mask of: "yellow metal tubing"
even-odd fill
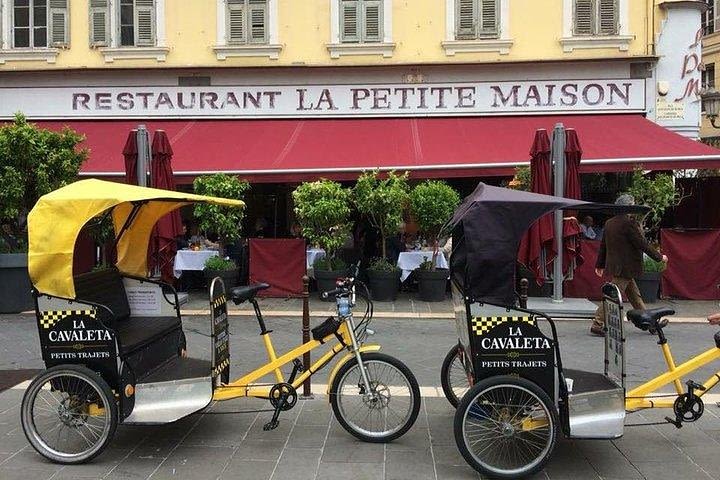
[[[661,347],[666,363],[668,367],[668,371],[674,372],[676,368],[668,343],[662,343]],[[682,386],[681,379],[674,379],[674,385],[677,393],[680,394],[685,393]]]
[[[269,332],[261,335],[267,352],[270,363],[274,363],[277,359],[275,351],[271,341],[270,334]],[[278,383],[282,383],[285,381],[282,373],[279,367],[273,370]]]
[[[333,369],[330,374],[328,379],[328,383],[326,392],[329,396],[330,389],[334,379],[337,373],[342,366],[354,357],[354,353],[348,353],[342,358],[338,361]],[[381,345],[372,344],[360,346],[359,351],[362,353],[367,352],[378,351],[381,349]]]
[[[703,385],[705,388],[705,390],[697,392],[697,396],[701,396],[705,393],[706,393],[720,382],[720,372],[719,372],[717,373],[716,373],[707,380]]]

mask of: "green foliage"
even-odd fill
[[[644,254],[643,263],[643,268],[645,272],[663,272],[666,267],[666,263],[656,261]]]
[[[17,113],[13,121],[0,127],[0,223],[7,225],[0,233],[0,245],[4,245],[11,250],[20,250],[26,248],[26,221],[27,215],[37,201],[39,197],[75,181],[83,162],[87,159],[88,151],[77,147],[85,138],[67,127],[60,132],[42,129],[28,122],[22,114]]]
[[[429,241],[435,245],[440,230],[451,217],[455,209],[460,202],[460,196],[453,188],[443,181],[428,180],[417,185],[412,191],[410,195],[410,201],[411,211],[418,225],[421,232],[427,236]]]
[[[232,260],[218,256],[212,256],[207,259],[204,264],[204,270],[215,271],[231,271],[237,268],[236,264]]]
[[[650,211],[645,217],[643,221],[643,229],[647,232],[656,233],[663,216],[666,210],[679,204],[683,197],[680,191],[676,188],[673,177],[668,174],[658,174],[654,178],[650,178],[644,175],[641,170],[635,170],[632,177],[631,185],[627,192],[634,197],[636,204],[650,206]]]
[[[237,240],[241,234],[241,225],[244,215],[244,208],[204,204],[195,204],[193,212],[199,223],[199,230],[205,234],[212,233],[217,235],[222,245]],[[245,194],[250,188],[249,183],[234,176],[221,173],[211,175],[199,176],[193,181],[193,187],[196,194],[239,200],[242,200]]]
[[[369,263],[368,270],[383,272],[394,272],[400,269],[395,265],[394,265],[384,258],[375,258]]]
[[[309,240],[311,244],[318,245],[325,250],[327,262],[333,263],[337,250],[342,247],[351,229],[350,217],[351,209],[351,192],[336,182],[325,180],[318,181],[303,183],[292,193],[295,214],[302,229],[303,236]]]
[[[347,269],[347,265],[341,258],[333,257],[325,256],[314,261],[313,267],[316,271],[320,270],[325,271],[338,271]]]
[[[429,271],[434,270],[434,263],[432,259],[428,260],[425,260],[422,262],[420,264],[416,269],[416,270]]]
[[[403,219],[402,215],[409,198],[408,172],[399,175],[389,171],[386,178],[380,180],[377,170],[361,173],[353,190],[354,201],[358,210],[368,218],[371,224],[379,230],[382,243],[383,258],[387,258],[386,249],[386,240],[388,236],[396,231]]]
[[[513,179],[505,185],[508,188],[525,191],[531,191],[531,171],[529,166],[515,167],[515,173]]]

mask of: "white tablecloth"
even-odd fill
[[[402,271],[401,276],[401,281],[405,281],[413,270],[419,267],[422,262],[432,260],[433,251],[409,251],[407,252],[401,252],[399,255],[397,265]],[[448,268],[448,264],[446,259],[442,252],[438,252],[435,263],[438,268]]]
[[[327,253],[323,249],[315,248],[311,248],[306,250],[306,265],[308,269],[311,269],[316,261],[325,257]]]
[[[218,256],[218,250],[200,250],[196,251],[190,250],[179,250],[175,256],[174,265],[174,274],[176,278],[180,277],[183,270],[192,270],[199,271],[204,269],[205,260],[214,256]]]

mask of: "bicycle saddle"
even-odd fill
[[[658,322],[663,317],[676,314],[674,309],[664,308],[647,309],[645,310],[634,309],[627,312],[627,318],[638,328],[644,331],[657,329],[658,327],[663,328],[668,322]]]
[[[266,283],[260,283],[258,284],[238,287],[231,289],[231,297],[233,302],[237,305],[241,304],[245,301],[252,299],[258,291],[264,290],[270,287],[270,285]]]

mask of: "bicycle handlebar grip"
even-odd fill
[[[321,295],[323,299],[327,299],[328,297],[332,295],[336,295],[344,292],[344,288],[337,288],[332,290],[324,292]]]

